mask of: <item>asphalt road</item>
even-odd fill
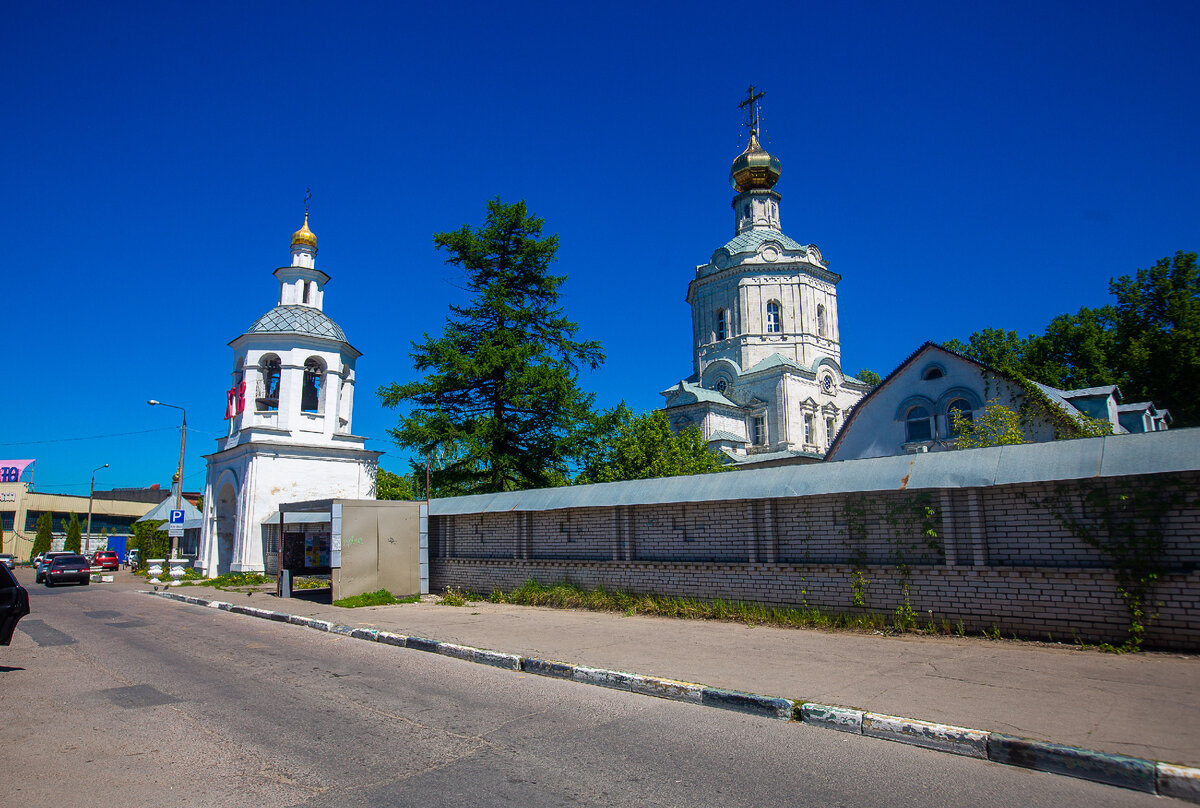
[[[960,806],[965,804],[1096,808],[1166,804],[1152,796],[872,739],[492,668],[97,586],[43,589],[25,569],[17,574],[30,590],[33,613],[22,621],[10,647],[0,649],[0,713],[4,734],[0,805],[189,806],[431,806],[500,805],[561,806]]]

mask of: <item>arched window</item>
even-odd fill
[[[929,410],[923,406],[914,406],[906,413],[906,442],[917,442],[930,440],[932,435],[929,416]]]
[[[301,411],[315,413],[320,412],[321,397],[321,387],[323,383],[324,367],[320,360],[314,357],[309,359],[305,362],[301,402]]]
[[[973,413],[970,403],[965,399],[960,398],[954,400],[948,405],[946,415],[946,421],[947,435],[952,438],[957,437],[958,433],[954,423],[956,413],[967,423],[973,422]]]
[[[817,330],[819,335],[823,337],[826,336],[826,316],[825,307],[818,303],[817,310]]]
[[[944,370],[937,364],[926,367],[924,370],[921,378],[924,380],[933,380],[941,378],[945,375]]]
[[[782,330],[782,324],[780,310],[780,303],[775,300],[770,300],[766,306],[766,333],[780,333]]]
[[[268,355],[263,357],[260,363],[261,378],[259,384],[257,399],[259,409],[266,410],[278,410],[281,366],[280,357],[273,355]]]
[[[726,311],[723,309],[719,309],[716,313],[716,340],[721,341],[726,339],[728,335],[727,330]]]

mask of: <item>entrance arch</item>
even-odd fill
[[[220,486],[215,505],[217,564],[217,575],[229,573],[233,559],[238,526],[237,511],[237,492],[233,482],[227,480]]]

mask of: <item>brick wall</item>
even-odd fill
[[[861,609],[890,615],[903,601],[902,586],[907,581],[910,605],[924,621],[930,617],[972,630],[997,628],[1007,636],[1120,643],[1126,638],[1129,620],[1108,555],[1083,540],[1069,525],[1082,525],[1087,535],[1118,543],[1161,535],[1161,577],[1152,593],[1146,642],[1164,648],[1200,650],[1200,471],[971,488],[831,494],[801,497],[430,516],[431,587],[453,586],[477,592],[515,588],[531,577],[545,583],[562,581],[680,597],[719,598],[785,606],[807,605],[844,613]],[[854,607],[850,576],[857,570],[866,580],[866,607]]]

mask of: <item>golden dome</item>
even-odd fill
[[[304,222],[301,228],[292,235],[291,246],[294,247],[298,244],[302,244],[310,246],[315,249],[317,246],[317,236],[308,228],[308,215],[306,211]]]
[[[745,150],[734,160],[731,168],[730,181],[735,190],[742,192],[754,189],[771,189],[781,176],[781,161],[762,148],[758,141],[756,132],[752,129],[749,143]]]

